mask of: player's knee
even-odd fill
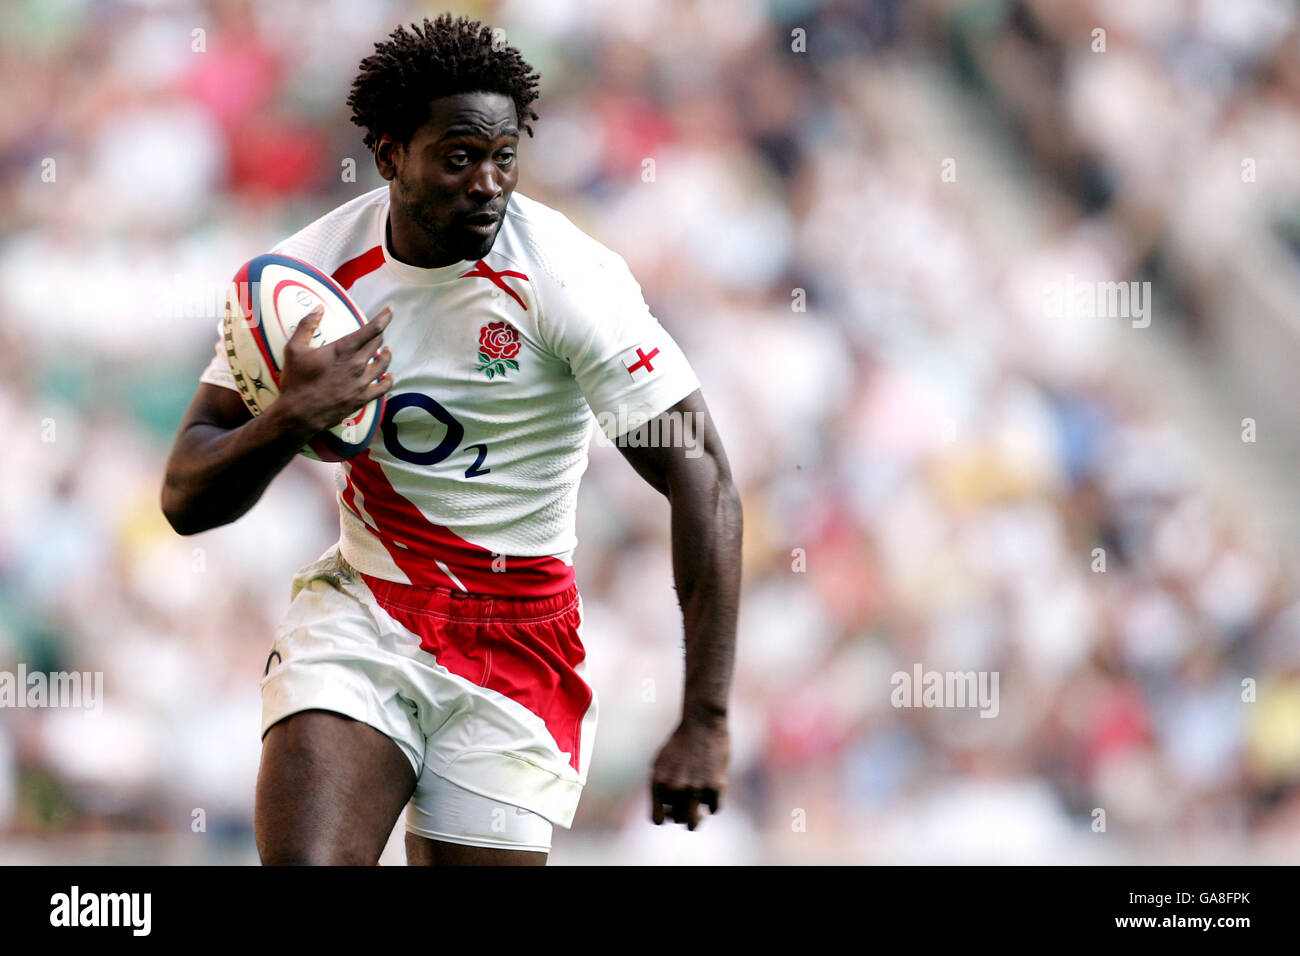
[[[312,841],[300,843],[279,843],[265,847],[258,847],[262,866],[372,866],[378,861],[353,847],[332,845],[325,842]]]

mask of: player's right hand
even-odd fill
[[[387,372],[392,352],[382,344],[382,333],[392,319],[392,310],[387,306],[363,327],[331,343],[313,349],[309,343],[323,315],[323,308],[318,306],[301,320],[286,344],[278,403],[284,403],[284,411],[315,432],[333,427],[390,389],[394,380]]]

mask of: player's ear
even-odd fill
[[[397,164],[401,159],[402,146],[388,133],[382,133],[375,147],[375,160],[377,169],[383,179],[390,182],[397,177]]]

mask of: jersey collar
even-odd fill
[[[413,284],[424,285],[436,285],[461,277],[475,266],[475,261],[465,260],[442,267],[430,268],[417,267],[397,260],[392,254],[387,241],[387,229],[390,201],[385,198],[378,221],[378,232],[377,241],[382,251],[386,268],[399,279]]]

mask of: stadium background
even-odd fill
[[[1300,668],[1295,409],[1300,266],[1300,44],[1295,7],[1282,0],[1104,0],[594,2],[518,2],[454,5],[500,28],[543,75],[536,139],[521,144],[522,192],[556,207],[628,259],[655,312],[691,355],[726,443],[746,505],[745,581],[731,723],[733,756],[726,810],[693,834],[648,824],[648,763],[673,724],[680,690],[680,628],[667,551],[667,509],[611,448],[594,446],[580,501],[578,573],[588,606],[587,643],[602,710],[592,773],[573,832],[557,831],[552,862],[1271,862],[1294,859],[1300,832]],[[6,425],[0,517],[0,669],[103,671],[103,715],[67,710],[0,710],[0,862],[251,863],[261,668],[294,571],[336,538],[329,467],[301,460],[236,524],[189,539],[172,534],[157,506],[162,464],[215,336],[216,294],[241,262],[379,180],[343,105],[357,61],[392,27],[444,7],[396,3],[8,1],[0,47],[0,421]],[[925,669],[999,672],[1000,714],[892,708],[890,674]],[[1152,282],[1151,322],[1050,313],[1044,289],[1067,279]]]

